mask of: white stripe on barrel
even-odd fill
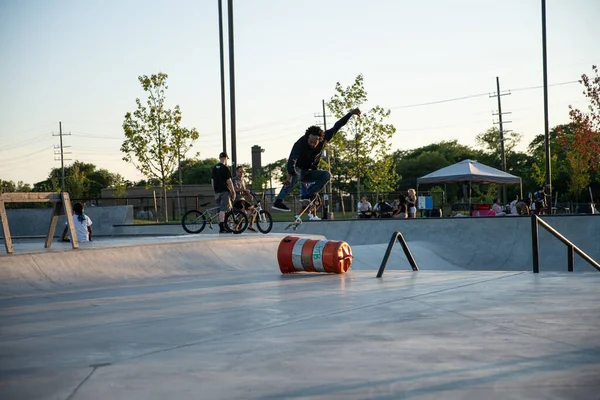
[[[315,245],[314,247],[312,256],[313,260],[313,265],[315,270],[321,272],[326,272],[324,267],[323,266],[323,250],[325,246],[328,241],[326,240],[319,240]]]
[[[304,266],[303,268],[301,257],[302,259],[302,249],[304,245],[304,243],[309,239],[298,239],[294,244],[292,251],[292,263],[296,271],[304,271]]]

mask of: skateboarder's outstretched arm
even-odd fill
[[[329,141],[350,119],[352,115],[356,115],[360,116],[361,115],[361,111],[357,108],[352,110],[347,114],[335,123],[333,127],[325,131],[325,136],[324,134],[325,141]]]

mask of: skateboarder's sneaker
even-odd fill
[[[317,216],[318,215],[314,215],[310,213],[308,215],[310,221],[317,221],[322,219]]]
[[[283,202],[283,201],[279,199],[278,198],[272,206],[272,209],[289,212],[290,210]]]

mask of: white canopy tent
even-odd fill
[[[458,163],[445,167],[417,179],[417,191],[419,185],[425,184],[456,183],[462,183],[469,182],[469,191],[470,193],[472,183],[497,184],[516,184],[520,185],[521,198],[523,196],[522,191],[522,183],[521,178],[480,163],[474,160],[467,159]]]

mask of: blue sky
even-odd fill
[[[392,148],[406,150],[447,139],[474,146],[475,136],[493,126],[496,99],[485,95],[496,91],[495,77],[500,76],[501,90],[513,93],[502,98],[502,107],[512,122],[505,127],[523,134],[522,149],[544,129],[542,89],[528,89],[542,85],[540,0],[430,0],[421,2],[398,0],[357,1],[353,0],[235,0],[234,5],[238,163],[250,162],[252,145],[264,147],[263,164],[287,157],[292,145],[308,126],[320,121],[313,116],[321,111],[321,100],[332,98],[336,81],[347,87],[362,72],[369,100],[364,109],[376,105],[393,110],[389,120],[397,129]],[[161,72],[168,73],[167,105],[181,105],[184,127],[197,127],[201,136],[187,156],[216,157],[222,148],[217,0],[112,0],[100,1],[52,0],[0,0],[0,179],[34,183],[45,179],[52,168],[60,166],[54,153],[59,143],[57,122],[62,121],[64,138],[66,165],[80,159],[137,181],[143,178],[134,167],[121,160],[120,146],[124,138],[121,126],[126,112],[135,110],[135,98],[145,96],[136,77]],[[548,57],[551,125],[568,122],[568,105],[586,107],[580,84],[574,83],[582,73],[591,73],[591,64],[599,64],[600,2],[593,0],[547,0]],[[482,94],[466,100],[416,107],[406,106]]]

